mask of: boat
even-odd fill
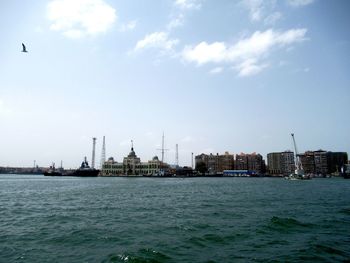
[[[83,162],[82,162],[80,167],[76,170],[68,175],[71,176],[88,177],[97,177],[100,171],[98,169],[92,168],[89,165],[87,161],[87,158],[85,157]]]
[[[61,176],[63,175],[61,167],[60,169],[56,169],[55,167],[55,163],[51,163],[53,164],[49,167],[49,170],[43,173],[45,177],[46,176]]]
[[[341,173],[344,179],[350,179],[350,164],[345,164],[341,169]]]
[[[311,178],[311,176],[309,175],[305,175],[305,173],[303,169],[301,160],[297,150],[296,141],[295,143],[294,133],[291,134],[292,138],[294,147],[295,159],[295,168],[294,173],[293,173],[286,177],[284,178],[291,180],[310,180]]]

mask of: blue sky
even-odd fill
[[[265,156],[268,152],[281,151],[292,148],[290,133],[294,131],[300,151],[320,149],[349,152],[350,59],[349,2],[345,0],[328,1],[314,0],[244,0],[240,1],[222,0],[179,0],[145,1],[79,0],[0,1],[0,146],[0,166],[31,166],[35,159],[40,166],[48,166],[52,161],[58,163],[63,159],[64,167],[77,167],[84,156],[91,158],[92,137],[97,137],[97,164],[100,160],[102,136],[106,136],[107,155],[119,161],[130,151],[130,140],[134,139],[135,152],[145,161],[160,153],[161,137],[164,130],[167,151],[166,162],[173,163],[175,159],[175,145],[179,144],[180,165],[191,165],[191,153],[258,152]],[[21,53],[21,42],[26,44],[29,53]]]

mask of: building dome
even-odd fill
[[[159,161],[159,160],[158,156],[154,156],[152,160],[155,161]]]
[[[135,158],[136,156],[136,154],[132,146],[131,151],[128,156],[130,158]]]

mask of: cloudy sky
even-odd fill
[[[268,152],[287,150],[292,148],[290,133],[294,131],[300,151],[320,149],[349,152],[350,66],[350,3],[346,0],[239,0],[156,0],[152,1],[92,0],[46,0],[28,1],[0,1],[0,166],[31,166],[34,159],[40,166],[48,166],[52,161],[58,163],[62,160],[65,167],[77,167],[85,155],[91,158],[92,137],[97,137],[97,165],[101,154],[102,135],[106,136],[107,157],[112,156],[119,162],[130,150],[130,140],[134,139],[135,152],[145,161],[160,153],[161,139],[164,130],[167,151],[166,162],[175,163],[175,145],[178,144],[180,165],[191,165],[191,153],[258,152],[265,156]],[[21,53],[21,42],[26,44],[29,53]]]

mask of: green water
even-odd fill
[[[338,179],[315,179],[308,181],[291,181],[282,179],[260,178],[79,178],[9,175],[0,175],[0,262],[341,262],[350,260],[350,180]]]

